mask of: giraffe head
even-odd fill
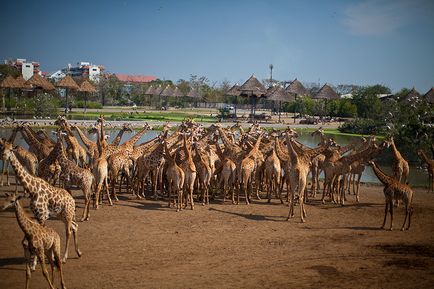
[[[299,136],[297,132],[293,129],[288,126],[288,127],[285,131],[285,133],[289,135],[290,136],[297,138]]]
[[[124,132],[131,132],[129,133],[133,132],[133,130],[131,124],[127,123],[124,123],[122,126],[121,130]]]
[[[315,136],[317,135],[322,136],[324,135],[324,131],[322,127],[319,127],[319,128],[311,133],[311,136]]]
[[[10,143],[3,139],[0,139],[0,146],[1,158],[4,160],[9,160],[12,156],[13,152],[15,148],[14,148],[12,143]]]
[[[6,198],[5,201],[1,204],[0,209],[1,210],[3,211],[15,205],[15,204],[18,200],[22,198],[22,196],[21,196],[16,193],[12,193],[12,194],[7,193],[5,194]]]

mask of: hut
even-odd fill
[[[78,90],[84,93],[85,103],[84,108],[84,112],[86,112],[87,106],[88,97],[88,93],[92,93],[96,92],[96,90],[94,86],[86,79],[81,83],[81,84]]]
[[[338,99],[340,98],[339,94],[335,92],[331,86],[327,84],[324,84],[318,92],[313,98],[314,99],[320,99],[331,100]]]
[[[407,93],[407,94],[400,99],[399,98],[400,102],[402,100],[407,102],[411,102],[420,98],[421,97],[420,93],[416,91],[414,87]]]
[[[5,78],[4,78],[0,85],[1,88],[8,89],[8,96],[9,104],[7,108],[8,111],[10,111],[11,107],[10,103],[11,97],[11,93],[12,89],[14,89],[18,88],[18,84],[14,78],[11,76],[9,75]],[[6,101],[3,93],[2,102],[3,111],[7,110],[6,109]]]
[[[161,97],[165,98],[164,102],[162,106],[162,108],[167,108],[168,104],[168,99],[171,95],[172,97],[173,89],[171,86],[172,85],[168,85],[163,89],[162,89],[159,95],[160,97],[160,106],[161,104]]]
[[[286,87],[285,91],[295,96],[295,100],[298,96],[307,96],[310,94],[300,81],[296,78]]]
[[[68,111],[69,104],[68,101],[68,93],[70,89],[75,90],[79,90],[80,87],[77,84],[72,78],[72,77],[68,75],[59,81],[56,85],[57,87],[66,89],[65,90],[65,96],[66,100],[65,107],[65,113],[69,112]]]
[[[198,101],[202,99],[202,96],[198,90],[194,88],[191,88],[189,92],[187,93],[186,97],[190,98],[194,103],[194,107],[198,107],[197,106]]]
[[[265,97],[267,92],[264,86],[259,81],[255,76],[254,73],[240,88],[240,96],[249,97],[251,101],[251,112],[250,116],[251,120],[253,120],[255,115],[256,105],[256,103],[258,98]]]
[[[239,97],[241,92],[240,89],[240,85],[237,83],[236,83],[225,93],[228,97],[229,96],[233,97],[232,103],[234,104],[234,110],[235,118],[237,115],[238,97]]]
[[[34,74],[31,78],[26,81],[25,85],[27,85],[35,90],[39,90],[50,91],[55,90],[55,89],[54,85],[44,78],[38,74]]]
[[[267,99],[279,103],[278,110],[279,123],[281,120],[281,108],[282,102],[287,102],[294,101],[295,99],[295,94],[291,93],[287,91],[283,88],[279,86],[274,86],[276,87],[270,87],[267,91]]]
[[[423,99],[428,102],[428,103],[432,105],[433,103],[434,105],[434,87],[432,87],[428,92],[423,95]]]

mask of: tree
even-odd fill
[[[378,85],[363,87],[360,88],[354,92],[352,101],[355,106],[356,104],[357,110],[357,114],[359,117],[376,119],[380,115],[382,107],[381,102],[378,97],[379,94],[390,94],[390,89],[382,85]]]

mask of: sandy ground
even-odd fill
[[[317,199],[307,205],[307,223],[300,223],[297,206],[296,218],[286,222],[288,208],[274,200],[269,205],[265,200],[255,201],[250,206],[223,204],[218,200],[207,206],[197,205],[194,211],[188,210],[177,212],[162,201],[136,200],[125,194],[121,194],[121,200],[113,207],[105,206],[96,211],[92,209],[90,221],[79,224],[79,245],[84,254],[79,260],[71,247],[69,261],[63,266],[67,288],[301,288],[434,288],[434,196],[421,189],[415,190],[413,223],[409,231],[399,231],[404,217],[403,208],[395,210],[395,231],[379,230],[383,218],[384,202],[382,187],[364,185],[361,189],[361,203],[355,204],[353,196],[349,196],[347,205],[343,207],[328,203],[323,206]],[[0,288],[23,288],[25,283],[25,267],[21,245],[23,235],[17,224],[13,210],[0,212]],[[32,277],[31,288],[48,288],[38,266]],[[56,229],[64,240],[64,226],[59,220],[49,220],[48,225]],[[73,193],[77,200],[77,215],[81,215],[83,208],[83,199],[79,191]],[[2,196],[7,188],[2,186]],[[56,285],[60,286],[56,275]]]

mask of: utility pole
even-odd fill
[[[273,77],[272,76],[272,72],[274,67],[273,64],[271,64],[269,65],[270,71],[270,86],[272,86]]]

